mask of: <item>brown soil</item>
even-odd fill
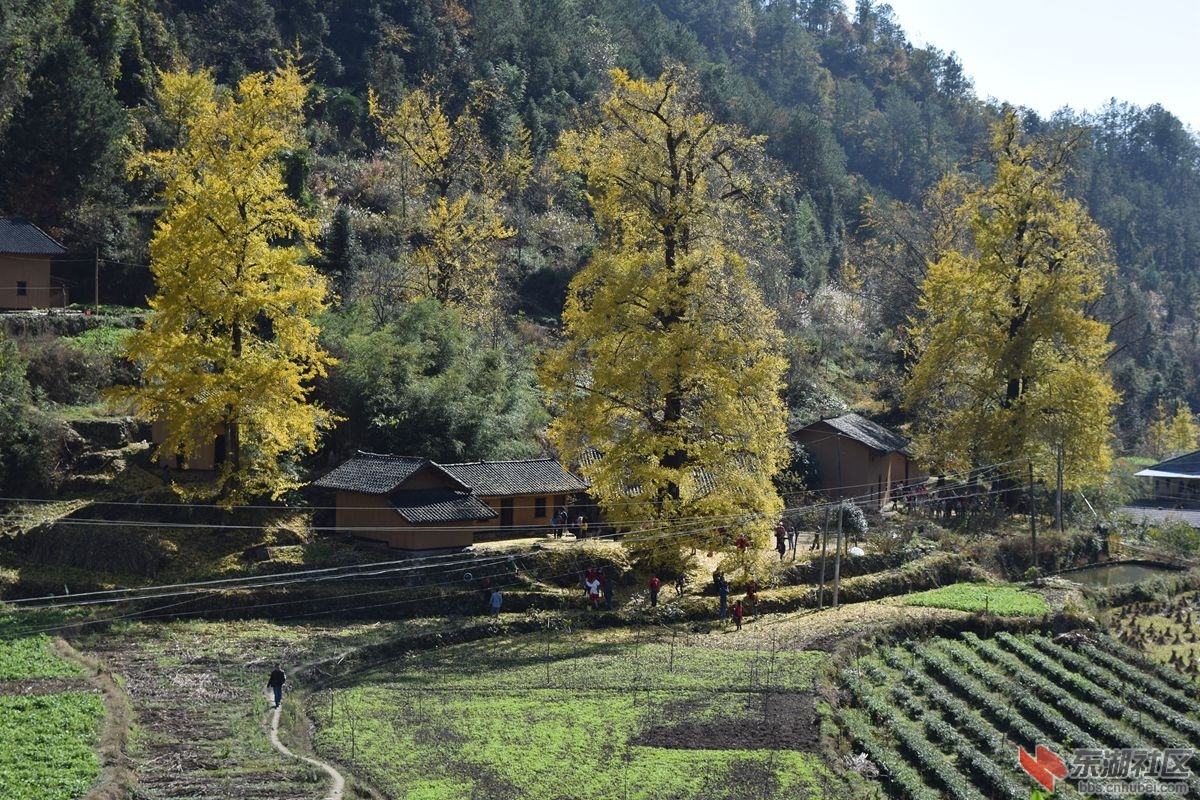
[[[747,694],[747,704],[755,710],[749,721],[745,717],[735,720],[718,719],[658,725],[644,731],[633,741],[636,745],[678,749],[723,750],[741,750],[754,749],[819,751],[819,723],[812,694],[789,692],[762,692]],[[687,719],[689,708],[667,705],[659,716],[663,719]]]
[[[65,692],[93,691],[94,687],[85,680],[77,679],[48,678],[40,679],[6,680],[0,681],[0,695],[47,695]]]

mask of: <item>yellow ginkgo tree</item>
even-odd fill
[[[763,531],[782,506],[772,480],[787,460],[786,415],[781,396],[782,375],[781,336],[749,273],[740,246],[747,236],[766,235],[753,201],[773,195],[759,139],[717,122],[701,107],[692,80],[675,68],[653,81],[634,79],[619,69],[612,72],[613,87],[594,125],[564,134],[554,154],[562,169],[582,175],[600,236],[591,258],[571,283],[563,320],[563,341],[541,364],[540,375],[555,415],[549,434],[568,462],[580,464],[609,520],[627,528],[660,529],[642,538],[648,543],[714,543],[716,528],[744,523],[743,532]]]
[[[916,417],[916,442],[923,457],[933,465],[953,469],[991,467],[1002,483],[1023,482],[1030,466],[1040,479],[1055,479],[1065,490],[1082,486],[1106,473],[1111,463],[1112,410],[1118,399],[1104,361],[1109,351],[1108,326],[1090,314],[1113,268],[1105,236],[1080,203],[1064,195],[1065,150],[1042,141],[1024,142],[1019,121],[1010,111],[993,130],[994,175],[988,183],[967,186],[955,217],[964,225],[960,235],[945,237],[922,283],[919,313],[910,330],[916,360],[906,387],[906,403]]]
[[[326,283],[306,261],[318,224],[285,192],[281,155],[302,145],[303,104],[308,88],[299,70],[290,63],[272,73],[252,73],[231,90],[219,89],[208,71],[162,73],[157,97],[164,115],[179,136],[174,148],[141,153],[130,162],[131,172],[147,171],[161,181],[164,205],[150,245],[151,265],[157,288],[147,322],[128,342],[128,356],[142,367],[142,381],[129,392],[140,416],[165,424],[159,456],[189,461],[201,445],[223,436],[226,458],[214,487],[230,501],[263,493],[276,496],[299,484],[289,467],[295,455],[315,449],[320,430],[331,423],[330,414],[309,398],[314,381],[323,375],[331,359],[320,349],[313,317],[325,308]]]
[[[369,97],[369,110],[388,142],[395,147],[401,168],[408,172],[419,188],[411,210],[404,210],[408,218],[401,221],[414,244],[406,262],[412,269],[405,289],[410,299],[428,298],[458,309],[468,323],[478,325],[490,319],[495,312],[501,243],[515,234],[504,223],[500,208],[499,175],[480,131],[478,117],[470,106],[452,120],[436,93],[424,88],[416,88],[404,95],[396,109],[384,112],[373,92]]]

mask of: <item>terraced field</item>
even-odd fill
[[[893,795],[922,800],[951,796],[973,800],[998,797],[1028,798],[1037,785],[1018,765],[1017,747],[1033,753],[1037,745],[1047,745],[1066,759],[1076,748],[1200,748],[1200,703],[1190,682],[1109,637],[998,634],[986,639],[968,632],[955,639],[938,638],[885,647],[860,660],[842,676],[851,701],[839,711],[840,722],[858,747],[878,765]],[[1059,782],[1056,796],[1079,796],[1068,782]],[[1187,779],[1189,794],[1200,791],[1200,777]]]

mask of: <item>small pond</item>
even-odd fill
[[[1090,566],[1058,573],[1059,577],[1092,587],[1101,588],[1133,583],[1160,576],[1169,576],[1181,571],[1181,567],[1147,561],[1124,561]]]

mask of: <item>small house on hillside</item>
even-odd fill
[[[1200,503],[1200,451],[1195,451],[1165,461],[1135,473],[1136,477],[1147,477],[1153,479],[1152,495],[1155,500],[1173,504],[1193,504]]]
[[[66,289],[51,280],[51,260],[67,251],[63,246],[30,222],[18,217],[0,217],[0,309],[19,310],[38,308],[61,308],[67,304]]]
[[[838,417],[817,421],[792,432],[791,438],[804,446],[817,464],[820,477],[815,489],[833,498],[845,497],[874,503],[881,507],[889,503],[891,487],[897,484],[911,484],[928,478],[913,460],[907,438],[855,413],[849,413]]]
[[[313,484],[318,487],[335,490],[336,529],[359,537],[384,542],[393,548],[416,551],[458,549],[472,545],[477,535],[502,536],[527,529],[548,527],[555,509],[566,504],[568,495],[585,490],[587,485],[552,459],[438,464],[429,459],[360,452]]]

